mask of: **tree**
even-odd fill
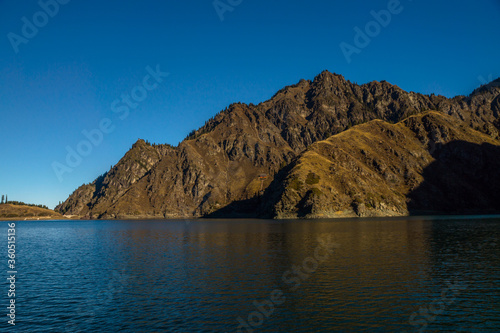
[[[6,194],[5,196],[5,202],[7,205],[8,202],[8,198]]]
[[[0,204],[3,204],[4,202],[4,195],[2,195]]]

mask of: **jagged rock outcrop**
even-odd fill
[[[271,183],[275,184],[285,168],[309,151],[308,147],[354,126],[378,119],[393,123],[428,110],[436,110],[462,121],[468,126],[484,133],[494,140],[499,136],[499,107],[500,85],[495,81],[476,90],[468,97],[462,96],[449,99],[442,96],[428,96],[403,90],[384,81],[358,85],[345,80],[342,76],[324,71],[312,81],[302,80],[297,84],[282,89],[269,100],[258,105],[234,104],[211,119],[201,128],[193,132],[176,147],[165,145],[150,146],[140,139],[117,165],[90,184],[81,186],[62,204],[55,208],[62,213],[90,218],[171,217],[185,217],[236,214],[238,210],[247,210],[254,215],[261,196]],[[285,216],[284,211],[273,208],[265,213],[275,212],[278,216]],[[363,215],[362,210],[353,207],[354,214]],[[306,204],[317,199],[312,197],[303,199]],[[398,200],[398,214],[405,212]],[[246,203],[231,210],[235,203]]]

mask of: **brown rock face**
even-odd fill
[[[422,171],[435,160],[428,147],[426,153],[412,141],[402,140],[407,136],[430,136],[436,143],[467,139],[461,136],[450,137],[449,131],[456,131],[454,125],[482,131],[484,140],[493,140],[499,136],[500,89],[496,81],[473,92],[470,96],[447,99],[442,96],[427,96],[403,90],[384,81],[358,85],[345,80],[342,76],[324,72],[311,81],[301,80],[298,84],[282,89],[269,100],[258,105],[234,104],[208,121],[176,147],[165,145],[150,146],[140,139],[112,169],[92,183],[79,188],[62,204],[55,208],[62,213],[97,218],[231,216],[311,216],[343,211],[343,215],[373,215],[370,205],[379,209],[377,214],[390,215],[406,214],[410,209],[405,196],[424,181]],[[350,160],[348,148],[329,152],[331,136],[339,133],[339,137],[352,136],[350,149],[357,149],[356,143],[363,144],[366,162],[375,153],[378,176],[367,171],[363,159]],[[319,192],[318,184],[323,184],[325,175],[332,166],[326,159],[338,162],[343,161],[353,168],[342,167],[333,181],[353,185],[347,181],[356,175],[357,183],[350,193],[339,185],[333,186],[327,200]],[[363,201],[370,187],[385,186],[377,177],[406,187],[386,200]],[[413,129],[403,124],[392,125],[371,120],[379,119],[394,123],[427,110],[436,110],[451,116],[445,121],[438,117],[427,117],[428,125],[423,123]],[[314,161],[310,174],[296,174],[306,192],[293,188],[300,185],[289,172],[297,172],[297,162]],[[380,134],[373,128],[386,128],[384,126],[397,126],[391,130],[399,139],[392,142],[390,136]],[[383,151],[370,151],[377,140],[385,147]],[[430,128],[434,121],[448,129],[444,132]],[[368,122],[371,134],[363,133],[363,126],[354,126]],[[420,157],[416,157],[406,151],[411,150]],[[359,198],[353,204],[351,197]],[[453,119],[464,121],[455,124]],[[416,196],[414,202],[421,202]]]

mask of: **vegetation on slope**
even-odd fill
[[[7,204],[0,204],[0,219],[22,219],[29,218],[27,219],[48,218],[63,218],[62,215],[52,210],[45,208],[41,208],[33,205],[29,205],[11,204],[10,202]]]

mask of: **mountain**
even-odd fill
[[[313,144],[293,162],[287,169],[268,189],[262,201],[266,207],[260,210],[280,218],[298,218],[377,216],[397,216],[414,214],[491,213],[500,211],[500,149],[500,141],[474,130],[455,118],[441,113],[430,111],[406,119],[396,124],[392,124],[379,120],[374,120]]]
[[[404,90],[385,81],[358,85],[345,80],[342,76],[325,71],[312,81],[302,80],[277,92],[271,99],[258,105],[233,104],[206,122],[204,126],[193,132],[176,147],[165,145],[150,145],[139,139],[119,162],[105,174],[89,184],[81,186],[63,203],[55,209],[61,213],[91,218],[166,218],[212,216],[269,216],[273,217],[304,216],[399,215],[427,209],[416,198],[409,207],[406,202],[415,189],[411,187],[396,190],[398,198],[391,194],[389,201],[367,201],[368,187],[384,186],[381,180],[369,185],[375,174],[356,186],[356,193],[347,196],[355,201],[348,207],[349,198],[335,196],[336,191],[340,191],[338,185],[330,184],[331,194],[310,199],[308,190],[320,194],[321,186],[304,187],[305,191],[294,189],[294,176],[306,185],[323,184],[330,169],[339,163],[324,150],[325,157],[316,152],[318,160],[310,178],[297,165],[305,164],[318,147],[328,146],[328,141],[338,142],[339,137],[351,137],[350,145],[341,149],[363,150],[368,154],[374,154],[394,164],[393,177],[407,181],[405,172],[424,174],[435,156],[423,147],[416,148],[416,141],[401,139],[414,132],[404,124],[427,110],[434,110],[439,113],[426,114],[426,127],[442,126],[456,135],[435,143],[452,144],[456,139],[471,144],[498,145],[499,132],[500,88],[496,81],[477,89],[470,96],[459,96],[452,99],[433,95],[428,96]],[[398,157],[391,154],[391,149],[403,149],[412,146],[416,154],[425,154],[425,161],[411,159],[404,163],[396,161]],[[357,173],[363,171],[364,160],[357,159],[358,168],[344,170],[343,182],[350,183],[349,178],[361,180]],[[379,133],[379,127],[396,126],[392,130],[401,140],[391,141],[387,135]],[[386,150],[372,151],[379,141],[385,142]],[[416,186],[422,183],[423,179],[415,176],[413,180]],[[420,169],[409,168],[412,162],[419,162]],[[439,135],[432,130],[418,135]],[[322,158],[333,159],[333,165],[326,163]],[[295,190],[294,199],[286,198]],[[364,209],[368,204],[378,209]],[[330,210],[324,208],[334,202]],[[323,206],[309,202],[322,202]]]

